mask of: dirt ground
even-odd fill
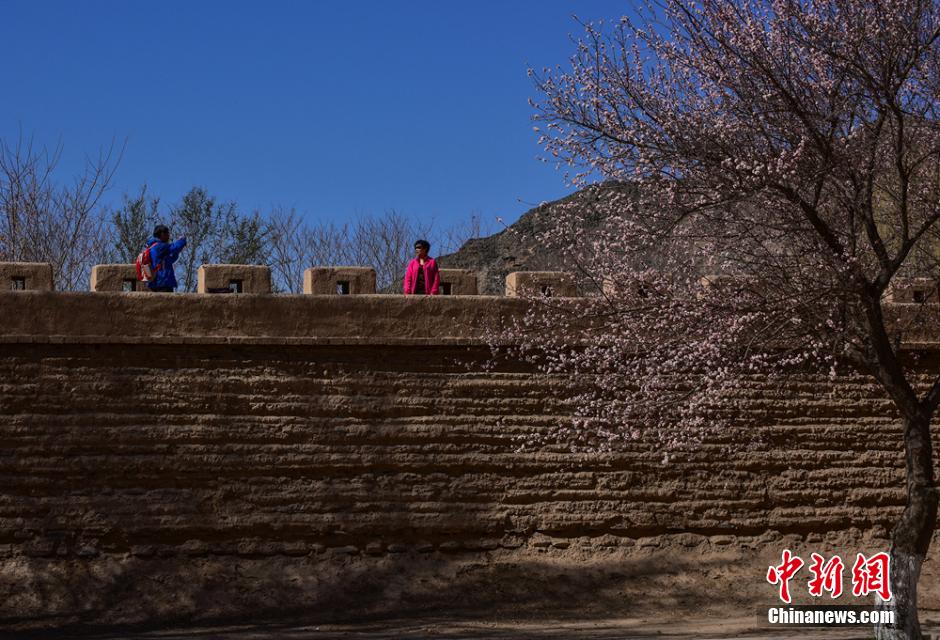
[[[676,621],[652,620],[641,618],[626,618],[584,621],[519,621],[451,620],[440,618],[371,621],[358,623],[313,625],[265,624],[195,625],[144,631],[126,629],[90,630],[79,633],[45,633],[16,636],[25,639],[54,638],[82,640],[187,640],[202,639],[225,640],[415,640],[431,639],[454,640],[701,640],[737,639],[746,640],[866,640],[872,638],[871,628],[831,629],[807,628],[770,630],[751,617],[716,621],[712,619]],[[922,612],[923,631],[931,638],[940,638],[940,611]]]
[[[2,572],[0,638],[73,638],[155,640],[199,639],[248,640],[422,639],[566,640],[628,638],[646,639],[769,638],[784,640],[872,638],[871,628],[773,628],[762,618],[768,606],[780,606],[775,589],[765,578],[768,566],[779,563],[784,547],[807,559],[813,550],[827,556],[838,552],[849,567],[857,552],[871,553],[888,548],[886,539],[846,534],[798,536],[769,533],[758,537],[694,536],[687,534],[626,541],[611,536],[608,541],[592,538],[589,552],[576,540],[541,540],[520,549],[472,553],[409,553],[378,556],[329,554],[299,558],[102,558],[55,576],[41,563],[6,564]],[[920,584],[921,620],[925,632],[940,637],[940,583],[933,559],[927,559]],[[806,591],[807,569],[791,582],[795,604],[815,603]],[[844,597],[814,604],[871,605],[871,601]]]

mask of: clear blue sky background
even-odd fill
[[[561,173],[540,160],[527,99],[536,93],[525,69],[565,63],[573,48],[567,36],[581,32],[571,15],[587,20],[616,17],[630,10],[630,3],[605,0],[406,1],[280,2],[0,0],[0,48],[4,62],[0,99],[0,138],[13,141],[20,130],[46,145],[64,143],[63,176],[113,138],[128,144],[109,201],[146,183],[168,206],[197,184],[224,200],[236,200],[246,212],[279,204],[298,208],[313,220],[339,220],[352,215],[394,209],[443,224],[478,214],[488,222],[501,215],[509,224],[532,205],[570,193]]]

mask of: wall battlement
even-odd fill
[[[447,296],[264,294],[217,295],[191,294],[142,295],[130,292],[106,292],[0,291],[0,342],[149,342],[325,344],[331,343],[368,344],[484,344],[484,330],[502,327],[523,315],[532,302],[512,296]],[[883,310],[889,327],[899,327],[904,347],[919,349],[940,348],[940,304],[886,303]]]
[[[225,264],[208,264],[199,266],[197,292],[202,293],[272,293],[271,267],[262,265]],[[376,274],[374,268],[357,266],[321,266],[305,269],[303,276],[303,293],[310,294],[368,295],[376,293]],[[514,272],[507,275],[505,296],[517,296],[529,290],[552,292],[556,295],[575,296],[576,290],[570,277],[562,272]],[[52,290],[52,266],[47,263],[0,263],[0,290]],[[132,264],[99,264],[92,267],[90,279],[90,292],[148,292],[146,285],[137,281],[136,265]],[[441,295],[478,295],[478,274],[470,270],[443,268],[439,270]]]
[[[141,295],[133,293],[87,293],[30,291],[22,292],[0,292],[0,342],[110,342],[296,343],[405,344],[481,344],[483,329],[501,325],[524,312],[526,303],[518,298],[482,296],[321,295],[217,295],[185,294]]]

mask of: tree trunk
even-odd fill
[[[876,639],[881,640],[921,640],[917,606],[917,586],[923,561],[926,557],[936,522],[938,509],[938,497],[935,489],[930,432],[930,416],[922,413],[904,420],[904,433],[907,485],[907,503],[899,521],[892,531],[892,542],[890,552],[890,582],[892,598],[889,602],[878,602],[878,609],[894,611],[895,625],[889,626],[876,625]]]

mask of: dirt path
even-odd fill
[[[355,624],[301,625],[284,624],[192,626],[146,631],[109,630],[89,631],[80,635],[28,635],[23,640],[45,638],[95,640],[396,640],[438,639],[447,640],[701,640],[737,639],[744,640],[866,640],[872,638],[871,628],[862,626],[845,629],[800,628],[770,629],[752,617],[717,620],[655,621],[638,618],[629,618],[583,621],[528,620],[524,621],[457,621],[430,618],[376,621]],[[940,638],[940,610],[921,614],[927,637]]]

